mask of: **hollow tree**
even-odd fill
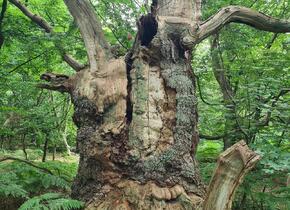
[[[40,77],[47,82],[39,87],[69,93],[75,108],[73,119],[78,128],[77,139],[80,155],[79,170],[72,189],[72,196],[86,201],[89,209],[187,209],[198,208],[203,205],[205,209],[229,209],[233,193],[244,173],[244,169],[249,169],[256,160],[255,154],[244,150],[245,146],[242,142],[221,157],[216,173],[212,180],[211,189],[204,203],[205,188],[201,181],[195,155],[199,139],[197,127],[198,117],[196,105],[197,101],[195,94],[195,76],[191,67],[192,49],[199,43],[231,22],[243,23],[261,30],[281,33],[290,31],[290,22],[276,19],[244,7],[230,6],[222,9],[206,21],[201,21],[201,0],[153,0],[150,14],[141,17],[137,23],[138,31],[134,45],[125,57],[115,58],[110,51],[110,47],[103,34],[101,25],[88,0],[64,0],[79,28],[86,48],[89,66],[81,65],[66,53],[62,52],[64,60],[77,71],[74,76],[46,73]],[[32,14],[17,0],[8,0],[48,33],[52,32],[52,28],[40,17]]]

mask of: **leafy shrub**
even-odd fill
[[[77,163],[66,163],[55,161],[40,163],[36,162],[32,163],[41,168],[37,168],[21,162],[15,161],[10,162],[0,162],[0,209],[2,209],[3,205],[7,205],[7,202],[13,198],[18,205],[23,203],[19,209],[65,209],[63,210],[78,209],[84,204],[79,201],[70,199],[65,195],[69,195],[70,189],[71,181],[76,173],[77,167]],[[21,197],[21,203],[18,202]]]

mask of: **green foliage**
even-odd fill
[[[25,190],[24,190],[22,185],[20,184],[16,174],[12,172],[3,172],[5,173],[0,173],[0,197],[10,197],[8,196],[16,197],[20,197],[27,198],[28,196],[28,192]]]
[[[26,210],[39,209],[43,210],[47,209],[54,210],[64,210],[79,209],[83,207],[83,203],[79,201],[71,199],[65,198],[61,194],[55,193],[48,193],[38,196],[36,196],[28,200],[23,204],[20,206],[19,210]]]
[[[47,169],[53,173],[53,175],[43,171],[43,170],[36,168],[21,162],[14,161],[12,162],[0,162],[0,198],[6,199],[11,197],[20,198],[27,200],[21,208],[24,209],[77,209],[81,207],[82,203],[78,201],[69,199],[65,195],[69,195],[71,181],[75,176],[77,168],[77,164],[74,162],[70,163],[68,162],[50,161],[42,163],[33,162],[39,167]],[[47,193],[53,191],[66,193],[64,194]],[[42,193],[44,195],[37,196]]]
[[[235,93],[232,99],[236,107],[235,113],[227,111],[222,92],[213,72],[213,60],[210,44],[213,38],[206,40],[196,48],[193,66],[195,74],[199,77],[200,88],[198,89],[199,103],[199,123],[200,133],[211,136],[220,136],[231,133],[236,142],[242,138],[247,141],[251,148],[260,154],[262,158],[252,172],[246,178],[236,195],[233,209],[289,209],[289,190],[286,186],[286,181],[290,171],[289,140],[289,93],[277,98],[281,90],[289,88],[289,68],[290,64],[289,53],[289,35],[281,34],[276,37],[271,33],[259,31],[240,24],[230,24],[219,32],[219,45],[215,52],[219,55],[223,70]],[[290,13],[288,2],[284,0],[278,1],[271,0],[264,2],[247,0],[243,1],[215,1],[211,0],[205,2],[203,15],[204,19],[215,13],[221,7],[235,4],[249,7],[273,16],[287,19]],[[212,142],[202,141],[197,156],[200,162],[200,170],[204,179],[208,184],[214,170],[216,158],[220,151],[211,146]],[[267,115],[269,115],[269,122],[263,125]]]

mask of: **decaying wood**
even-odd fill
[[[230,210],[236,189],[243,180],[244,177],[249,170],[254,167],[257,162],[260,158],[260,156],[250,150],[244,141],[240,141],[228,149],[220,155],[218,161],[216,169],[207,190],[208,193],[205,200],[203,210]]]
[[[33,13],[24,5],[18,0],[9,0],[9,2],[10,2],[22,11],[24,15],[26,15],[29,19],[35,23],[40,27],[44,29],[46,33],[53,33],[53,27],[43,18]],[[58,45],[57,48],[58,49],[59,49],[64,61],[75,70],[78,71],[84,68],[85,66],[77,62],[72,56],[65,52],[64,51],[62,47]]]
[[[36,85],[40,88],[62,92],[69,92],[72,90],[71,81],[70,81],[68,76],[67,75],[50,73],[46,73],[42,75],[41,74],[41,79],[46,81],[50,83],[46,83]]]
[[[154,182],[148,182],[147,184],[143,185],[137,182],[128,180],[119,182],[114,188],[118,190],[114,190],[108,186],[102,190],[109,192],[106,201],[93,202],[89,203],[86,209],[102,210],[107,209],[131,210],[160,209],[172,210],[195,209],[199,209],[202,204],[203,200],[202,198],[194,195],[195,194],[187,195],[187,194],[182,186],[177,185],[170,187],[161,187],[157,186]]]

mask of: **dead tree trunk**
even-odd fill
[[[89,63],[89,68],[80,70],[73,76],[60,75],[49,73],[42,75],[42,79],[50,82],[39,86],[43,88],[70,93],[75,107],[74,121],[78,128],[77,138],[80,155],[79,170],[72,189],[72,196],[86,201],[88,209],[191,209],[201,205],[205,194],[205,188],[200,179],[198,167],[195,158],[195,154],[198,142],[197,120],[197,100],[195,96],[195,79],[191,66],[191,51],[194,46],[230,22],[244,23],[263,30],[282,32],[290,31],[289,23],[277,20],[246,8],[238,7],[226,7],[205,22],[200,22],[201,12],[201,1],[181,0],[152,0],[151,13],[140,18],[138,22],[138,32],[134,46],[125,58],[116,59],[111,55],[109,46],[104,37],[101,26],[88,0],[64,0],[69,10],[79,27],[86,47]]]
[[[223,98],[223,104],[225,108],[224,119],[225,117],[225,129],[223,138],[224,146],[224,150],[225,150],[234,144],[239,140],[247,138],[247,134],[243,130],[239,122],[237,114],[237,107],[235,101],[235,92],[233,86],[230,81],[227,75],[226,76],[226,71],[223,65],[221,57],[222,56],[218,51],[218,35],[219,34],[215,35],[211,42],[211,51],[212,63],[214,75],[220,87]]]

